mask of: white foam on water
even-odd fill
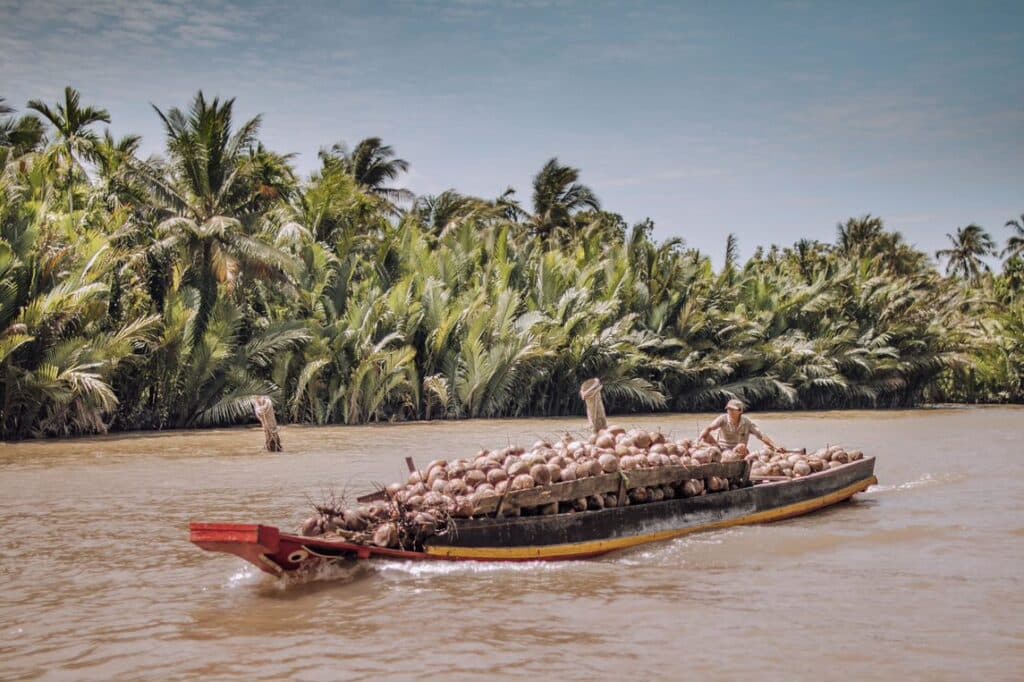
[[[917,488],[961,482],[967,479],[967,475],[962,473],[946,473],[934,475],[929,472],[916,479],[893,485],[875,485],[868,488],[864,494],[868,495],[882,493],[888,493],[896,491],[901,491],[912,490]]]
[[[236,589],[242,587],[259,584],[262,579],[260,571],[254,567],[250,566],[245,566],[229,577],[224,585],[225,589]]]
[[[424,576],[475,575],[491,573],[536,573],[540,571],[553,572],[569,568],[578,562],[572,560],[554,561],[388,561],[379,561],[376,567],[383,572],[397,572],[419,577]]]

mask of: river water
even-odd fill
[[[488,676],[587,679],[732,679],[751,675],[759,679],[1020,679],[1024,672],[1024,452],[1024,409],[993,407],[886,412],[766,413],[753,416],[767,433],[789,447],[842,443],[876,456],[880,484],[846,504],[795,520],[707,533],[585,561],[517,564],[389,563],[341,571],[304,584],[284,584],[231,556],[204,552],[187,542],[189,520],[262,521],[293,529],[316,502],[332,492],[354,494],[403,477],[403,457],[413,455],[419,463],[585,429],[583,419],[492,420],[357,427],[285,427],[283,454],[261,454],[262,433],[252,428],[0,445],[0,678],[88,679],[137,678],[337,679],[410,678],[439,673],[452,680]],[[678,437],[695,435],[708,415],[660,415],[614,419],[623,425],[662,429]]]

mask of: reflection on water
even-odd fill
[[[1024,562],[1024,464],[1021,457],[1024,411],[1013,407],[892,412],[845,412],[756,415],[768,432],[788,445],[846,444],[878,456],[878,485],[846,504],[806,517],[764,526],[733,528],[634,549],[589,561],[514,563],[387,562],[329,567],[301,581],[276,580],[232,557],[202,552],[186,541],[189,520],[262,521],[292,528],[309,512],[309,502],[401,478],[406,454],[420,461],[585,429],[583,419],[498,420],[340,428],[286,428],[284,455],[262,454],[259,430],[237,429],[0,445],[0,658],[0,677],[317,679],[407,677],[442,671],[448,676],[639,677],[677,679],[684,674],[710,679],[860,677],[879,679],[975,676],[1011,680],[1024,665],[1024,603],[1017,579]],[[661,415],[619,420],[693,437],[707,416]],[[977,449],[980,432],[988,449]]]

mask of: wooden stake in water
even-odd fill
[[[581,384],[580,395],[586,404],[588,419],[593,433],[596,434],[607,426],[606,415],[601,392],[602,390],[602,384],[598,378],[593,378]]]
[[[265,450],[272,452],[278,452],[283,451],[282,445],[275,414],[273,404],[269,396],[260,396],[253,400],[253,407],[255,415],[260,422],[263,428],[265,439]]]

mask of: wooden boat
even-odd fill
[[[751,484],[749,462],[722,463],[690,468],[685,475],[721,475],[739,483],[736,489],[693,497],[574,513],[548,515],[454,520],[448,532],[428,538],[415,550],[378,547],[324,536],[308,537],[283,532],[272,526],[253,524],[191,523],[191,542],[206,550],[236,555],[275,576],[311,569],[329,562],[376,559],[510,561],[579,559],[698,532],[739,525],[769,522],[801,515],[839,503],[877,483],[874,473],[875,458],[866,458],[800,478]],[[537,504],[558,497],[560,483],[544,488],[518,492],[520,504]],[[575,489],[565,493],[578,495],[581,484],[597,490],[610,482],[621,487],[626,477],[612,474],[574,482]],[[630,485],[648,485],[640,479],[680,475],[667,468],[630,472]]]

